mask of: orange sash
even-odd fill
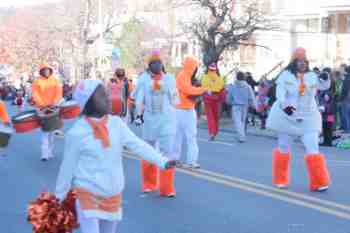
[[[160,82],[162,78],[162,74],[158,75],[154,75],[152,78],[154,82],[153,83],[153,91],[159,91],[161,88]]]
[[[84,189],[78,188],[76,188],[75,191],[77,195],[77,199],[79,200],[81,207],[84,210],[97,210],[106,212],[110,213],[114,213],[119,211],[121,207],[122,201],[122,195],[120,194],[107,198],[104,198],[96,195]]]
[[[90,118],[86,117],[87,122],[89,123],[93,130],[95,138],[101,140],[103,147],[106,148],[110,147],[110,143],[109,132],[107,127],[108,117],[104,115],[103,119],[99,120],[93,120]]]
[[[304,74],[298,74],[298,78],[300,79],[299,92],[299,93],[302,97],[305,93],[305,86],[306,88],[304,81]]]

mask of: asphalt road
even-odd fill
[[[275,190],[271,185],[271,151],[276,143],[273,139],[249,136],[246,144],[239,144],[235,142],[234,135],[227,133],[222,133],[216,142],[208,142],[207,132],[201,128],[198,137],[200,148],[200,163],[203,169],[192,171],[179,169],[176,178],[177,197],[173,199],[162,199],[156,194],[145,195],[140,192],[140,164],[135,155],[126,153],[124,162],[126,177],[126,189],[124,195],[124,220],[119,224],[118,232],[139,233],[350,233],[350,194],[349,181],[350,155],[349,151],[326,148],[321,149],[326,154],[333,182],[330,191],[321,194],[309,192],[305,163],[303,159],[303,148],[298,144],[294,145],[292,167],[292,183],[290,189],[286,191]],[[31,233],[31,227],[26,221],[26,209],[29,202],[37,197],[41,191],[54,191],[55,183],[62,156],[63,140],[57,138],[55,152],[56,158],[46,163],[40,162],[40,131],[29,134],[19,135],[14,136],[8,149],[7,157],[0,159],[1,206],[0,211],[1,233]],[[65,130],[72,124],[67,122]]]

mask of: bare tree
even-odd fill
[[[241,44],[242,45],[255,46],[255,44],[249,42],[255,32],[260,31],[265,31],[274,30],[278,28],[261,8],[260,1],[255,0],[239,1],[243,3],[237,4],[235,0],[191,0],[189,4],[194,4],[195,7],[203,13],[193,22],[185,23],[185,31],[192,34],[200,41],[203,54],[203,63],[207,66],[212,63],[220,61],[220,57],[226,50],[237,50]]]

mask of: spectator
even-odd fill
[[[324,139],[322,146],[332,146],[333,132],[333,126],[335,122],[335,112],[334,96],[331,89],[327,91],[325,91],[321,92],[319,101],[320,103],[320,110],[322,114],[323,135]],[[322,76],[328,76],[328,73],[322,73],[320,76],[321,80],[322,78],[326,79],[327,78]]]
[[[321,72],[319,68],[318,67],[314,67],[313,70],[317,75],[320,75]]]
[[[255,108],[256,104],[255,103],[255,96],[253,91],[250,85],[249,86],[245,79],[245,74],[242,72],[237,72],[237,79],[234,84],[230,85],[228,91],[227,100],[228,104],[232,106],[232,118],[238,133],[238,141],[241,143],[245,142],[246,138],[245,126],[247,115],[248,109],[250,106]]]
[[[246,72],[245,74],[246,80],[248,84],[252,89],[255,95],[255,93],[256,88],[259,84],[259,82],[255,81],[251,73],[250,72]],[[250,122],[253,125],[251,126],[255,126],[255,120],[256,110],[251,108],[249,108],[247,120],[246,125]]]
[[[257,102],[257,112],[259,117],[261,121],[261,129],[266,129],[266,121],[268,112],[269,104],[269,99],[268,95],[270,87],[270,86],[268,82],[264,76],[260,82],[258,89]]]
[[[345,79],[343,83],[342,88],[340,99],[341,103],[341,116],[343,120],[344,124],[344,129],[345,133],[350,133],[350,66],[347,66],[345,70],[346,74],[345,75]]]
[[[344,122],[342,121],[341,114],[341,110],[340,99],[342,88],[344,76],[342,75],[341,71],[336,71],[333,73],[333,77],[335,85],[334,102],[336,112],[335,113],[336,120],[335,124],[335,128],[338,128],[337,125],[340,125],[340,128],[344,128]]]

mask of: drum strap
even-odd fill
[[[92,128],[94,133],[95,138],[101,140],[103,147],[106,148],[110,147],[110,141],[108,128],[107,127],[108,119],[107,115],[100,120],[94,120],[90,118],[86,117],[86,120]]]

